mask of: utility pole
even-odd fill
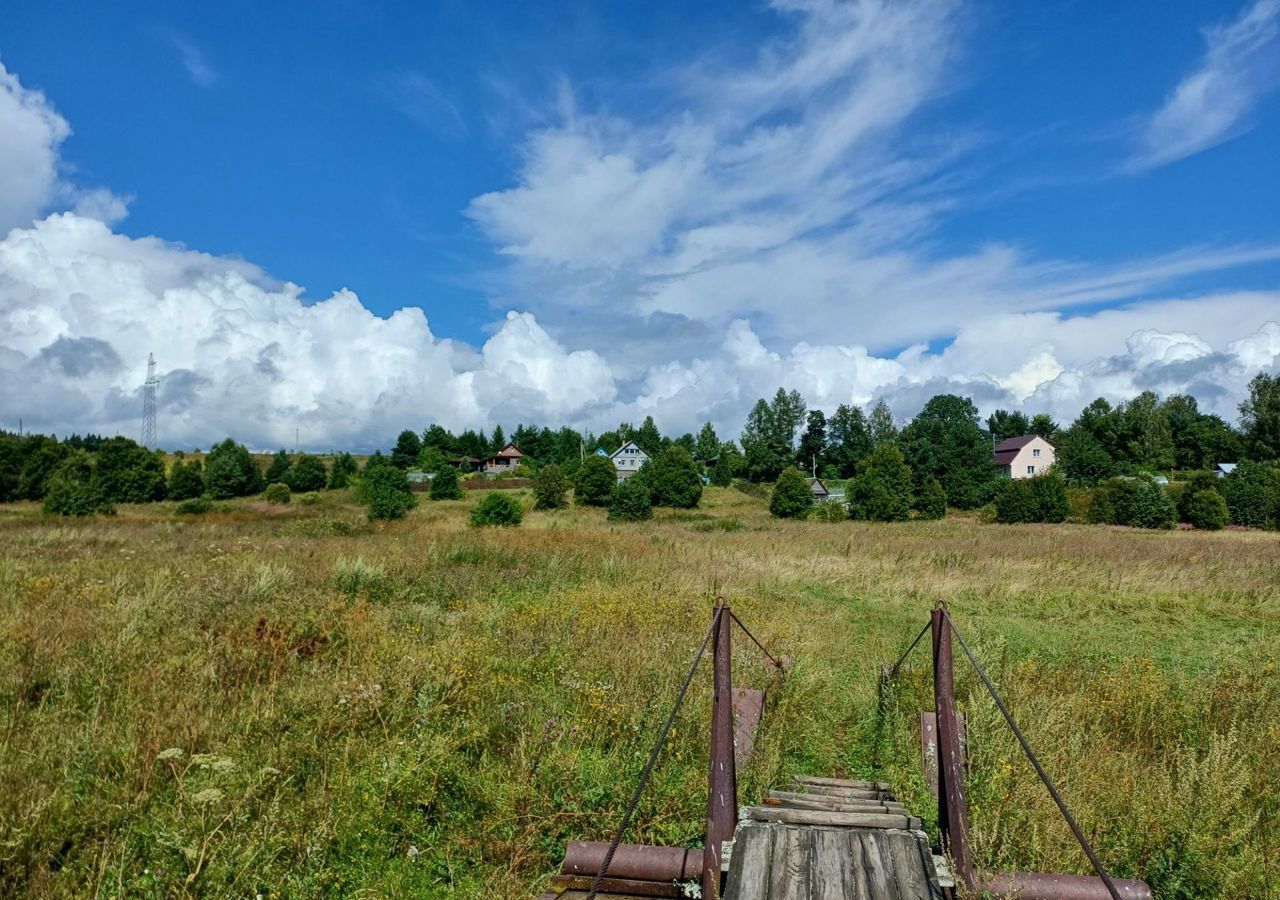
[[[149,353],[147,375],[143,388],[143,417],[141,441],[142,445],[149,448],[155,447],[156,439],[156,391],[159,381],[157,376],[154,355]]]

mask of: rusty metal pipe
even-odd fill
[[[957,877],[971,890],[975,887],[975,876],[967,830],[967,803],[965,797],[963,760],[959,735],[959,718],[956,710],[953,677],[953,662],[950,625],[944,608],[940,606],[932,612],[934,679],[938,749],[939,807],[939,827],[943,837],[943,847],[951,856]]]
[[[1099,877],[1049,873],[1033,873],[1014,872],[992,874],[981,879],[978,888],[996,897],[1012,900],[1111,900],[1112,895],[1104,881]],[[1148,885],[1141,881],[1121,879],[1111,879],[1123,900],[1151,900],[1153,895]]]
[[[713,648],[713,693],[711,723],[709,782],[706,837],[706,850],[703,855],[702,882],[702,897],[708,900],[718,900],[720,893],[722,841],[732,840],[737,814],[736,771],[732,709],[733,696],[731,670],[731,611],[727,605],[717,607],[717,620]]]
[[[696,880],[701,876],[704,852],[698,849],[629,844],[619,844],[608,868],[608,875],[618,879],[664,882]],[[598,841],[571,841],[568,845],[561,871],[566,875],[593,876],[598,873],[611,843]]]

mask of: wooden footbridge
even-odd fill
[[[919,819],[896,798],[887,782],[800,775],[753,806],[737,806],[736,772],[748,756],[763,710],[763,692],[732,688],[730,639],[734,623],[756,644],[780,674],[788,668],[755,639],[727,605],[721,604],[656,741],[612,842],[570,842],[560,872],[539,900],[632,900],[657,897],[738,900],[930,900],[987,896],[1025,900],[1151,900],[1147,884],[1110,877],[987,675],[941,604],[896,665],[882,669],[881,694],[925,633],[932,633],[935,709],[921,714],[922,755],[926,777],[938,795],[938,846],[933,846]],[[952,640],[954,634],[1076,837],[1097,875],[1091,877],[1046,873],[987,873],[976,870],[968,840],[961,725],[954,698]],[[622,843],[642,793],[708,645],[713,649],[713,689],[706,843],[702,849]]]

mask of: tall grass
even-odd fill
[[[720,592],[760,637],[795,660],[786,680],[773,680],[745,639],[735,642],[735,680],[768,689],[768,708],[756,758],[739,779],[744,803],[794,772],[884,774],[916,811],[931,819],[913,723],[930,698],[926,645],[905,670],[879,716],[875,680],[944,597],[1104,858],[1119,874],[1149,878],[1162,898],[1265,897],[1280,877],[1280,776],[1272,758],[1280,733],[1278,661],[1280,542],[1264,533],[1142,533],[1092,526],[985,526],[966,520],[889,525],[772,521],[758,498],[711,488],[700,517],[664,514],[643,525],[613,526],[594,508],[529,516],[522,527],[493,534],[466,529],[467,503],[415,510],[401,523],[369,525],[338,496],[269,516],[240,501],[195,520],[171,519],[165,505],[121,509],[114,518],[62,525],[21,506],[0,519],[0,895],[129,897],[530,896],[555,867],[569,838],[608,838]],[[958,659],[959,691],[971,734],[971,814],[975,850],[983,866],[1085,871],[1085,862],[976,681]],[[704,816],[709,684],[698,678],[629,838],[676,844],[698,841]]]

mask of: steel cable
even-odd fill
[[[585,900],[595,900],[617,849],[630,825],[644,790],[650,778],[655,764],[707,648],[724,612],[725,607],[719,606],[710,627],[686,676],[659,736],[652,749],[628,804],[622,821],[603,859],[599,870],[593,879]]]
[[[992,682],[956,627],[948,611],[944,608],[943,613],[950,628],[1009,726],[1018,740],[1024,752],[1051,796],[1098,875],[1104,883],[1113,900],[1122,900],[1121,894],[1088,840],[1067,807],[1064,800],[1041,764]]]
[[[741,621],[734,612],[730,608],[729,613],[731,618],[746,635],[779,670],[783,670],[784,666],[782,662],[771,654]]]

